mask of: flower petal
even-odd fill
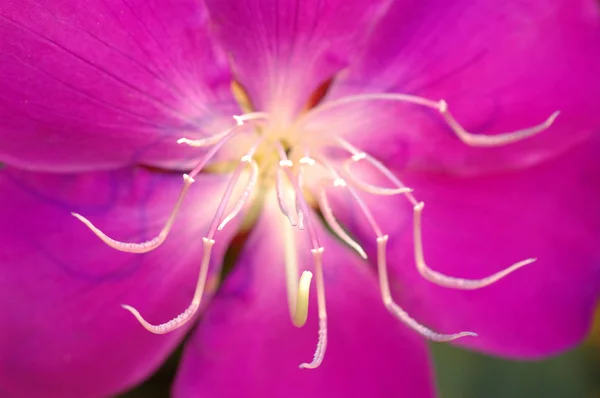
[[[224,185],[224,178],[213,175],[200,178],[192,188],[180,215],[164,245],[151,253],[140,255],[122,253],[106,246],[69,213],[74,210],[86,215],[108,234],[118,238],[135,241],[148,239],[162,227],[175,201],[182,182],[179,176],[136,169],[73,175],[39,174],[6,169],[0,174],[0,220],[0,261],[2,265],[0,276],[0,385],[3,396],[20,397],[77,398],[111,396],[148,377],[181,341],[184,329],[160,337],[147,331],[120,304],[134,305],[150,322],[165,322],[183,311],[191,301],[201,257],[201,239],[216,207],[217,194]],[[214,248],[213,261],[217,269],[231,234],[229,229]]]
[[[404,328],[385,310],[378,292],[375,275],[355,256],[319,228],[324,248],[325,285],[329,322],[329,342],[323,364],[316,370],[298,370],[298,364],[311,360],[317,338],[316,301],[313,289],[308,323],[301,329],[295,328],[290,321],[285,282],[282,222],[288,222],[278,211],[275,203],[271,199],[249,239],[238,263],[224,284],[186,347],[174,391],[174,397],[236,397],[240,396],[297,397],[365,396],[373,397],[406,396],[423,398],[434,396],[426,346],[420,337]],[[306,232],[295,230],[298,241],[298,265],[309,265],[312,261]]]
[[[512,264],[532,257],[538,260],[484,288],[468,291],[440,287],[426,280],[417,272],[413,253],[412,208],[405,200],[376,198],[369,201],[385,233],[390,234],[388,259],[397,283],[396,296],[413,317],[441,332],[452,333],[466,330],[478,333],[478,338],[460,339],[457,343],[488,353],[518,358],[538,358],[570,348],[581,341],[589,330],[595,304],[600,294],[600,252],[597,245],[600,240],[600,162],[598,158],[600,147],[598,140],[578,146],[562,156],[533,168],[522,171],[468,179],[443,175],[405,174],[403,181],[415,189],[414,194],[425,203],[423,214],[423,240],[425,260],[430,268],[453,277],[479,279],[503,270]],[[336,210],[347,226],[365,241],[373,241],[372,232],[366,229],[352,208],[347,206],[342,214],[338,198]]]
[[[342,107],[322,117],[322,129],[346,135],[350,141],[397,168],[406,167],[417,170],[429,170],[471,175],[532,165],[576,145],[600,127],[600,58],[598,51],[600,40],[600,8],[596,0],[549,0],[530,2],[511,0],[498,3],[481,0],[463,0],[459,1],[428,0],[394,3],[371,37],[368,49],[331,88],[329,99],[366,92],[392,92],[416,95],[435,101],[445,99],[452,114],[468,131],[477,134],[495,134],[523,129],[542,123],[556,111],[562,112],[548,130],[519,143],[493,148],[470,147],[459,140],[436,110],[414,105],[380,101],[360,102]]]
[[[207,0],[206,3],[215,26],[218,38],[231,57],[236,78],[245,88],[256,109],[271,112],[277,117],[285,119],[290,117],[307,103],[310,94],[348,64],[357,52],[358,45],[389,4],[389,0],[376,0],[368,2],[357,0],[302,1],[294,0],[277,0],[266,3],[261,0]]]
[[[208,35],[206,13],[200,2],[193,0],[168,1],[164,0],[91,0],[84,3],[74,0],[44,2],[24,0],[3,2],[0,8],[0,161],[27,169],[73,171],[114,167],[135,163],[143,163],[163,167],[183,167],[189,163],[193,149],[175,143],[182,136],[216,133],[232,125],[231,115],[239,111],[230,92],[231,79],[224,55],[214,48]]]

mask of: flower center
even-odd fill
[[[144,253],[155,249],[163,243],[168,235],[187,192],[197,175],[208,166],[215,155],[227,144],[241,150],[239,159],[230,159],[233,170],[212,222],[203,240],[204,250],[194,296],[188,308],[179,315],[166,323],[154,325],[146,321],[134,307],[124,305],[150,333],[163,334],[179,328],[193,318],[200,306],[206,283],[211,253],[216,234],[245,209],[249,200],[271,192],[276,196],[280,211],[287,219],[284,230],[284,247],[289,310],[293,324],[299,327],[305,324],[308,314],[308,301],[313,273],[305,271],[299,276],[296,246],[293,235],[293,228],[305,229],[310,238],[314,266],[319,322],[319,335],[317,348],[312,362],[301,364],[302,368],[317,368],[323,360],[327,344],[327,311],[322,256],[325,249],[320,243],[313,209],[318,208],[331,232],[366,260],[367,255],[361,244],[349,236],[337,220],[326,193],[331,189],[343,189],[357,206],[373,233],[373,239],[376,245],[376,264],[382,301],[391,314],[420,334],[433,341],[449,341],[465,336],[477,336],[471,332],[444,334],[434,332],[410,317],[394,300],[390,290],[386,258],[386,247],[389,239],[362,198],[365,194],[382,196],[403,195],[413,210],[413,239],[416,267],[424,278],[441,286],[458,289],[478,289],[491,284],[520,268],[536,260],[532,258],[523,260],[497,273],[481,279],[471,280],[447,276],[429,268],[425,261],[421,229],[421,218],[424,205],[402,181],[379,160],[358,148],[338,134],[310,134],[304,129],[308,123],[317,119],[320,114],[334,109],[338,110],[351,103],[377,101],[405,102],[437,110],[448,126],[465,145],[484,147],[506,145],[534,135],[550,127],[558,112],[539,125],[518,131],[489,136],[469,134],[452,116],[444,100],[436,101],[404,94],[380,93],[351,96],[318,104],[288,125],[280,123],[275,116],[262,112],[249,112],[233,117],[232,127],[218,134],[197,140],[182,138],[177,143],[206,148],[206,152],[195,168],[183,176],[183,187],[165,226],[154,239],[139,243],[124,243],[108,237],[83,216],[73,213],[109,246],[125,252]],[[356,163],[366,163],[373,171],[388,182],[388,186],[378,186],[365,181],[355,170]],[[344,154],[341,159],[330,155],[331,149]]]

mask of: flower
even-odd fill
[[[424,337],[454,342],[483,352],[520,358],[538,358],[571,347],[587,333],[600,285],[600,226],[598,138],[599,8],[593,0],[490,3],[484,0],[370,1],[151,0],[8,1],[0,5],[0,158],[7,166],[2,170],[0,316],[0,394],[9,397],[103,397],[122,391],[149,376],[191,329],[201,306],[207,306],[187,343],[173,396],[389,396],[398,392],[411,397],[434,396]],[[223,257],[235,258],[232,270],[222,268]],[[304,361],[317,370],[298,370]],[[314,362],[306,360],[317,344]]]

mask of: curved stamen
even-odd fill
[[[507,268],[494,274],[484,278],[475,280],[451,277],[430,269],[427,265],[424,259],[422,240],[422,231],[421,222],[424,203],[420,202],[414,208],[413,234],[414,238],[414,244],[415,260],[419,273],[426,279],[440,286],[464,290],[475,290],[490,285],[503,278],[509,274],[526,265],[533,263],[537,259],[531,258],[518,262]]]
[[[234,115],[233,117],[236,122],[236,126],[233,127],[215,135],[199,139],[180,138],[177,141],[178,144],[185,144],[194,147],[200,147],[211,146],[217,144],[218,142],[229,134],[238,130],[242,125],[243,127],[245,121],[253,121],[257,120],[268,119],[268,114],[263,112],[254,112],[241,115]]]
[[[242,162],[246,161],[250,166],[251,170],[248,182],[240,198],[232,210],[221,222],[217,229],[219,231],[223,230],[226,225],[237,216],[245,204],[251,193],[256,185],[257,179],[258,181],[259,169],[257,163],[252,159],[246,156],[242,160]]]
[[[287,192],[283,186],[283,175],[285,174],[284,169],[286,167],[291,167],[292,165],[291,161],[286,161],[288,162],[280,161],[276,173],[276,195],[278,200],[278,204],[281,212],[286,216],[292,226],[296,226],[297,224],[287,206],[286,201],[285,193]]]
[[[299,282],[298,277],[298,260],[296,248],[297,249],[293,228],[289,223],[284,223],[283,228],[283,238],[285,260],[286,282],[288,297],[289,313],[293,324],[297,327],[302,327],[306,322],[308,314],[310,287],[312,276],[311,271],[303,271]]]
[[[477,336],[476,333],[465,331],[453,334],[443,334],[435,332],[426,327],[415,320],[394,301],[389,286],[389,281],[387,269],[386,251],[386,247],[388,236],[383,234],[373,215],[364,202],[356,192],[351,185],[346,186],[346,187],[376,236],[377,248],[377,265],[381,296],[386,309],[406,325],[425,337],[433,341],[443,342],[453,340],[467,336]],[[332,170],[334,174],[338,173],[326,162],[326,166]]]
[[[359,150],[348,142],[341,138],[338,138],[338,141],[342,147],[352,154],[351,160],[356,163],[362,160],[366,161],[374,167],[387,179],[397,187],[392,189],[374,186],[362,181],[353,174],[348,166],[345,170],[347,175],[359,189],[363,189],[367,192],[385,195],[393,195],[401,193],[414,205],[418,203],[416,199],[412,194],[412,189],[407,187],[382,163],[371,155]]]
[[[310,363],[303,363],[298,367],[306,369],[314,369],[320,366],[323,361],[326,352],[327,344],[327,319],[325,295],[322,260],[322,256],[324,249],[322,246],[311,250],[312,255],[313,254],[316,277],[316,284],[318,308],[319,322],[318,342],[313,359]]]
[[[318,185],[319,187],[317,196],[320,208],[324,218],[328,225],[337,237],[338,237],[345,243],[357,252],[363,259],[367,259],[367,255],[363,248],[354,240],[350,237],[337,221],[333,213],[333,211],[329,203],[324,185],[321,183],[326,180],[322,180]],[[336,187],[346,187],[346,182],[342,179],[335,180],[333,185]]]
[[[283,169],[292,185],[296,198],[298,207],[304,215],[307,229],[312,246],[312,250],[315,272],[319,321],[319,334],[317,346],[313,359],[310,363],[302,363],[299,368],[313,369],[318,367],[323,361],[327,345],[327,317],[325,295],[325,287],[323,275],[322,256],[324,249],[320,244],[316,231],[311,219],[309,208],[304,198],[299,179],[294,177],[291,169],[292,163],[288,158],[281,144],[276,141],[275,146],[280,158],[280,164],[287,165]]]
[[[122,307],[132,313],[141,325],[147,330],[155,334],[165,334],[175,330],[186,324],[196,313],[200,306],[204,291],[209,267],[211,251],[215,241],[204,237],[203,240],[203,255],[195,291],[192,301],[186,310],[176,317],[165,323],[157,325],[151,324],[142,317],[138,310],[131,306],[123,304]]]
[[[78,213],[70,213],[75,217],[85,224],[91,231],[110,247],[123,252],[134,253],[145,253],[153,250],[157,248],[164,242],[172,227],[180,209],[187,192],[192,183],[194,183],[194,179],[186,174],[183,175],[184,182],[176,203],[166,223],[158,235],[151,239],[140,243],[131,243],[118,241],[108,236],[95,226],[87,219]]]
[[[386,250],[386,246],[388,239],[388,235],[377,237],[377,264],[381,294],[384,304],[388,310],[402,322],[423,336],[430,340],[438,342],[445,342],[450,341],[467,336],[477,336],[477,334],[472,332],[463,332],[452,334],[442,334],[435,332],[421,324],[408,315],[408,313],[395,303],[392,297],[389,285],[389,280],[387,272]]]
[[[303,175],[302,168],[303,164],[300,162],[300,166],[297,171],[297,181],[300,192],[296,194],[295,203],[296,213],[298,217],[298,228],[303,231],[304,227],[304,214],[301,207],[299,197],[303,195]]]
[[[446,122],[462,142],[470,146],[479,147],[491,147],[500,146],[520,141],[527,138],[535,135],[549,128],[554,122],[559,115],[561,111],[556,111],[549,116],[545,121],[537,125],[527,128],[515,131],[492,135],[478,134],[474,134],[467,131],[459,124],[448,110],[448,104],[443,100],[439,100],[439,110]]]
[[[358,162],[366,157],[366,153],[361,153],[360,156],[353,156],[349,159],[344,162],[343,165],[344,174],[347,178],[351,179],[354,184],[360,189],[365,192],[377,195],[384,195],[389,196],[393,195],[404,194],[413,192],[413,189],[404,186],[396,188],[388,188],[376,186],[363,181],[351,172],[351,165]]]
[[[203,255],[194,295],[190,305],[179,315],[166,323],[155,325],[151,324],[144,319],[136,309],[128,305],[121,305],[126,309],[131,312],[142,325],[146,329],[155,334],[164,334],[177,329],[186,324],[196,313],[200,307],[206,283],[212,249],[215,242],[214,236],[218,229],[219,222],[222,218],[233,192],[233,190],[240,177],[243,166],[251,157],[260,141],[259,140],[242,160],[233,173],[230,179],[213,218],[206,237],[203,237],[204,247]]]
[[[386,101],[410,103],[433,109],[439,112],[442,116],[447,124],[461,141],[466,144],[472,146],[485,147],[500,146],[516,142],[532,136],[541,132],[549,128],[560,113],[559,111],[554,112],[543,122],[534,126],[516,131],[489,135],[485,133],[479,134],[474,134],[467,131],[455,120],[448,110],[448,106],[445,100],[434,101],[421,97],[412,95],[395,93],[374,93],[372,94],[362,94],[344,97],[333,101],[326,102],[316,107],[299,119],[299,123],[305,123],[309,118],[329,110],[351,103],[369,101]]]

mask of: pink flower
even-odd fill
[[[600,287],[600,151],[600,10],[596,1],[423,1],[151,0],[5,0],[0,7],[0,159],[6,166],[1,172],[0,249],[0,395],[4,397],[102,397],[115,394],[147,378],[191,330],[174,389],[174,397],[294,396],[435,396],[424,337],[514,358],[539,358],[573,346],[586,334]]]

